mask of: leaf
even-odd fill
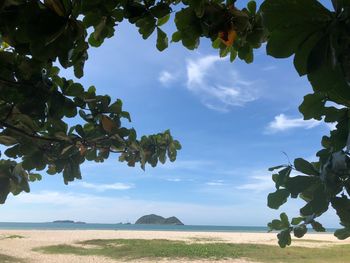
[[[307,232],[307,228],[306,228],[305,224],[303,224],[301,225],[296,227],[295,226],[293,230],[294,232],[294,236],[298,238],[300,238],[304,236]]]
[[[285,214],[287,213],[281,213],[280,216],[281,221],[284,227],[286,228],[290,226],[289,220],[287,215]]]
[[[10,146],[16,144],[17,142],[17,140],[13,137],[4,135],[0,135],[0,144],[2,144],[6,146]]]
[[[157,26],[159,27],[167,23],[170,17],[170,14],[168,14],[163,17],[158,19],[157,22]]]
[[[318,42],[323,38],[324,38],[324,33],[320,31],[317,31],[317,32],[307,38],[305,42],[301,43],[295,52],[294,63],[294,65],[300,76],[302,76],[308,73],[309,71],[308,64],[309,57],[312,51]]]
[[[271,221],[273,222],[268,223],[269,231],[277,230],[281,230],[284,229],[284,224],[280,221],[282,220],[275,219],[273,220]]]
[[[284,189],[280,189],[275,192],[268,195],[268,207],[272,208],[273,209],[277,209],[286,202],[290,194],[288,190]]]
[[[312,164],[301,158],[298,158],[294,160],[294,166],[296,170],[308,175],[310,175],[319,176],[319,172],[316,170]]]
[[[253,0],[252,0],[248,2],[247,7],[248,9],[251,14],[255,14],[257,9],[257,6],[255,1]]]
[[[81,96],[83,94],[84,90],[83,86],[81,84],[77,83],[73,83],[72,85],[68,86],[69,87],[65,90],[65,94],[68,96]]]
[[[221,41],[226,47],[231,47],[234,43],[237,37],[237,32],[235,30],[231,29],[228,31],[220,31],[218,35],[218,37]]]
[[[315,190],[314,194],[313,199],[310,203],[311,203],[313,212],[317,215],[319,215],[323,213],[328,210],[329,204],[329,202],[328,197],[323,185],[321,185]]]
[[[299,111],[303,114],[305,120],[315,119],[317,120],[321,120],[324,113],[325,108],[326,98],[322,93],[312,93],[314,94],[309,94],[305,96],[304,95],[304,99],[302,103],[299,107]]]
[[[277,235],[278,239],[278,243],[281,248],[285,248],[288,244],[288,247],[291,243],[291,239],[290,230],[288,229],[289,230],[285,230],[281,232]]]
[[[276,29],[298,25],[301,25],[301,33],[302,31],[302,25],[309,24],[314,24],[315,26],[326,23],[332,18],[332,13],[316,0],[265,0],[261,6],[260,9],[263,15],[264,24],[270,32]]]
[[[156,46],[159,51],[162,51],[168,47],[168,39],[166,34],[158,27],[157,28],[157,42]]]
[[[287,166],[287,167],[279,171],[278,174],[274,174],[272,178],[276,185],[276,188],[279,189],[279,187],[285,187],[285,184],[290,175],[292,168],[289,166]]]
[[[104,115],[103,116],[102,114],[101,119],[102,126],[105,131],[110,133],[115,125],[113,121],[108,117]]]
[[[292,225],[299,225],[304,219],[304,217],[295,217],[297,218],[293,218],[291,222]]]
[[[182,39],[181,32],[177,31],[173,33],[171,41],[174,42],[178,42]]]
[[[339,239],[342,240],[344,240],[350,237],[350,228],[342,228],[344,229],[339,229],[335,231],[334,236],[335,236]]]
[[[338,216],[340,218],[341,224],[349,228],[350,230],[350,200],[345,196],[341,196],[343,197],[335,197],[331,199],[331,203],[333,208],[335,209]]]
[[[296,198],[298,195],[307,189],[314,183],[316,182],[314,178],[307,176],[294,176],[296,177],[291,177],[286,180],[285,188],[291,193],[292,197]]]
[[[313,228],[316,232],[325,232],[326,230],[322,225],[322,224],[316,221],[312,221],[311,224]]]

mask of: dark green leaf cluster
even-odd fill
[[[336,129],[331,131],[329,136],[324,136],[321,141],[323,148],[317,154],[319,162],[311,163],[299,158],[294,161],[294,166],[278,167],[279,171],[273,177],[277,190],[268,196],[268,206],[277,209],[287,201],[288,197],[302,199],[307,203],[300,210],[301,221],[291,227],[281,227],[273,221],[269,225],[272,230],[282,230],[279,237],[281,247],[290,244],[288,236],[292,230],[296,237],[302,237],[307,231],[306,225],[310,223],[316,231],[324,231],[323,227],[314,220],[328,210],[330,204],[336,211],[341,224],[346,228],[336,231],[335,235],[341,239],[349,237],[350,209],[349,197],[350,193],[350,164],[349,151],[350,147],[349,114],[349,101],[350,97],[349,76],[350,30],[350,5],[348,1],[332,1],[335,11],[330,11],[315,0],[300,1],[288,0],[265,0],[261,7],[263,15],[264,25],[268,31],[267,54],[277,58],[284,58],[294,55],[294,65],[300,76],[307,75],[313,89],[314,93],[305,96],[303,102],[299,108],[305,120],[313,119],[330,123],[336,123]],[[293,168],[302,175],[290,177],[290,173]],[[330,102],[339,107],[329,106]]]
[[[175,14],[175,22],[177,30],[172,36],[172,41],[177,42],[181,41],[184,46],[192,50],[199,46],[201,37],[205,37],[210,39],[214,48],[219,49],[220,56],[224,57],[230,54],[230,60],[233,61],[237,56],[248,63],[253,62],[253,48],[259,48],[266,38],[266,32],[263,27],[261,13],[256,11],[256,5],[255,1],[250,1],[247,7],[241,10],[237,9],[231,2],[224,3],[223,1],[201,1],[193,0],[184,2],[185,7]],[[229,34],[235,34],[229,42]]]
[[[127,1],[80,1],[58,0],[32,1],[6,1],[0,1],[0,44],[0,144],[4,146],[3,155],[10,159],[0,161],[0,203],[4,203],[9,193],[17,194],[22,191],[29,191],[29,181],[40,180],[41,176],[33,172],[45,170],[49,174],[62,173],[65,183],[81,178],[80,165],[86,161],[102,162],[114,153],[119,154],[119,161],[126,161],[129,166],[134,166],[138,162],[143,170],[147,163],[154,167],[160,162],[164,164],[166,160],[175,161],[177,152],[181,147],[178,141],[174,140],[168,130],[162,133],[138,138],[134,129],[125,127],[125,121],[131,121],[130,114],[123,109],[121,100],[112,101],[108,95],[97,95],[94,86],[85,89],[80,83],[59,76],[59,68],[53,65],[59,63],[63,68],[73,67],[76,77],[83,77],[83,66],[88,57],[87,53],[89,45],[96,46],[100,45],[104,39],[113,35],[115,24],[125,18],[134,23],[151,14],[160,19],[159,24],[166,22],[165,18],[170,12],[170,7],[162,3],[148,2],[143,3]],[[160,32],[161,38],[157,43],[160,49],[165,49],[164,33]],[[76,125],[69,126],[66,121],[73,117]],[[94,28],[87,41],[89,26]],[[140,22],[140,31],[145,32],[144,24]]]

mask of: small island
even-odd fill
[[[76,222],[72,220],[56,220],[51,223],[62,223],[77,224],[86,224],[85,222],[79,221]]]
[[[147,224],[164,225],[184,225],[179,219],[174,216],[167,218],[165,218],[161,216],[153,214],[149,214],[151,215],[146,215],[139,218],[135,223],[136,224]]]

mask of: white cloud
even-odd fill
[[[206,185],[211,186],[225,186],[225,184],[223,180],[214,180],[216,181],[211,181],[206,183]]]
[[[274,184],[268,171],[265,172],[266,175],[255,175],[250,177],[251,181],[251,182],[241,185],[237,186],[237,189],[243,190],[247,190],[257,192],[263,192],[268,190],[272,190],[274,188]]]
[[[158,79],[161,84],[165,86],[167,85],[176,79],[176,78],[173,74],[168,71],[167,71],[163,70],[165,71],[161,71],[159,75]]]
[[[278,116],[275,116],[274,120],[269,123],[267,129],[266,127],[266,132],[269,133],[274,133],[282,131],[291,130],[289,129],[299,128],[310,129],[317,126],[321,124],[322,122],[315,120],[303,120],[303,118],[290,118],[283,114],[279,114]]]
[[[170,182],[181,182],[182,180],[183,179],[175,178],[167,178],[166,180]]]
[[[85,182],[81,182],[79,183],[75,183],[74,185],[83,187],[84,188],[92,189],[97,191],[102,192],[108,190],[128,190],[135,187],[133,186],[135,185],[122,183],[104,184],[94,184]]]
[[[219,56],[208,55],[210,56],[205,56],[196,60],[188,60],[186,69],[187,71],[187,89],[189,90],[199,97],[204,105],[209,108],[215,110],[225,112],[229,111],[231,107],[239,106],[243,106],[247,103],[256,100],[258,97],[257,91],[252,87],[254,83],[244,80],[237,71],[232,70],[232,65],[230,65],[230,69],[224,68],[218,68],[217,64],[228,60],[217,57]],[[225,66],[223,63],[221,66]]]
[[[188,170],[198,170],[207,169],[209,165],[210,166],[211,166],[215,165],[215,163],[211,161],[207,160],[177,160],[174,162],[168,162],[158,168],[159,169],[175,170],[179,169]]]
[[[262,70],[265,71],[271,71],[277,69],[277,67],[275,66],[265,66],[267,67],[263,67]]]

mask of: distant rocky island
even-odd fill
[[[79,224],[86,224],[85,222],[79,221],[65,220],[56,220],[51,223],[64,223]]]
[[[161,216],[153,214],[149,214],[151,215],[146,215],[139,218],[135,223],[136,224],[148,224],[165,225],[184,225],[179,219],[174,216],[167,218],[165,218]]]

